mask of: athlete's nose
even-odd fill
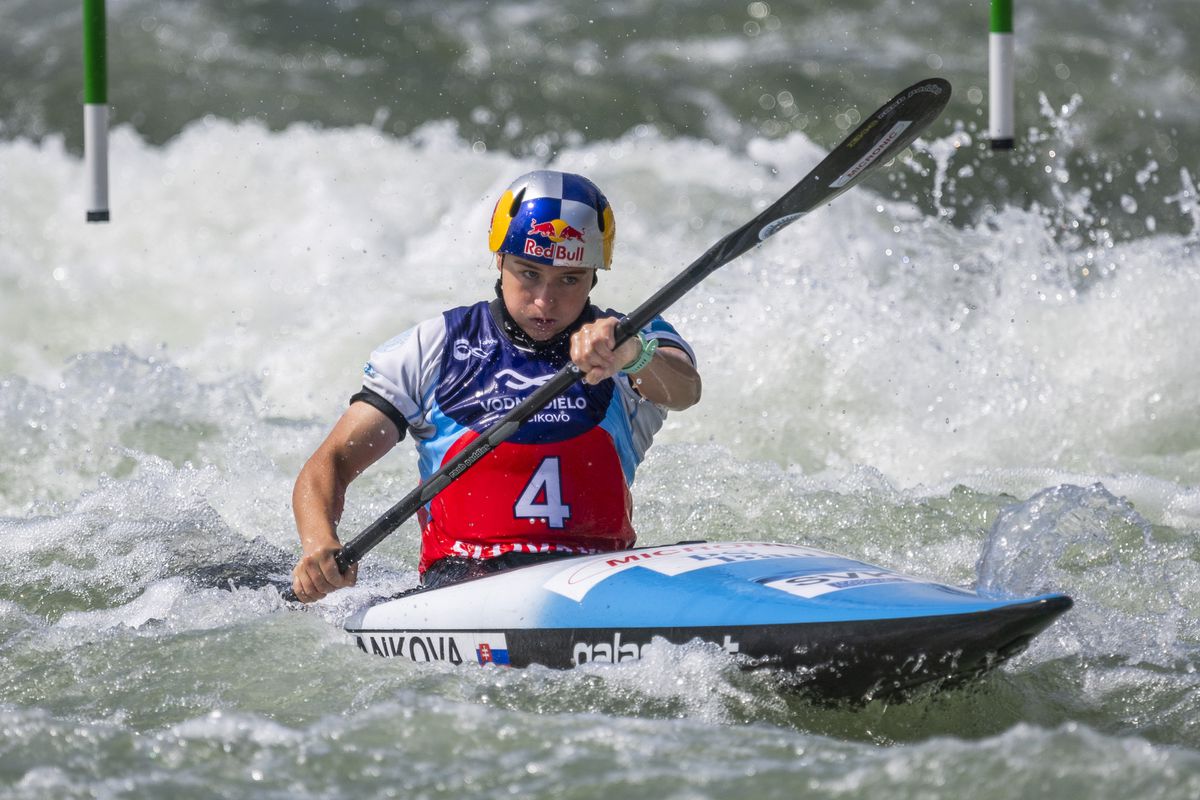
[[[534,304],[541,307],[547,307],[551,305],[556,301],[550,284],[548,281],[539,284],[533,291]]]

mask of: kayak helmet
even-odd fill
[[[518,177],[502,194],[494,209],[489,235],[489,247],[493,253],[515,255],[532,262],[549,266],[610,269],[615,226],[612,209],[604,195],[590,180],[580,175],[549,170],[537,170]]]

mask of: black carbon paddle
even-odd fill
[[[906,88],[869,117],[792,189],[743,226],[724,237],[618,324],[614,332],[617,346],[633,336],[713,272],[722,267],[815,208],[829,202],[853,186],[877,165],[888,161],[907,146],[942,112],[952,92],[949,82],[939,78],[929,78]],[[523,424],[582,377],[580,370],[570,362],[547,382],[483,432],[471,444],[338,551],[334,559],[343,573],[486,454],[505,441]],[[284,593],[284,600],[297,599],[290,589]]]

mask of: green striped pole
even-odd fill
[[[88,182],[88,202],[86,218],[88,222],[109,222],[108,191],[108,123],[105,0],[83,0],[84,120],[85,169]]]
[[[1011,0],[991,0],[990,13],[989,57],[989,108],[991,145],[993,150],[1012,149],[1014,145],[1014,53]]]

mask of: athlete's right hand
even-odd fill
[[[344,575],[340,572],[334,556],[341,546],[334,545],[319,548],[302,556],[294,568],[292,589],[299,601],[309,603],[322,599],[335,590],[355,585],[357,577],[358,564],[353,564]]]

